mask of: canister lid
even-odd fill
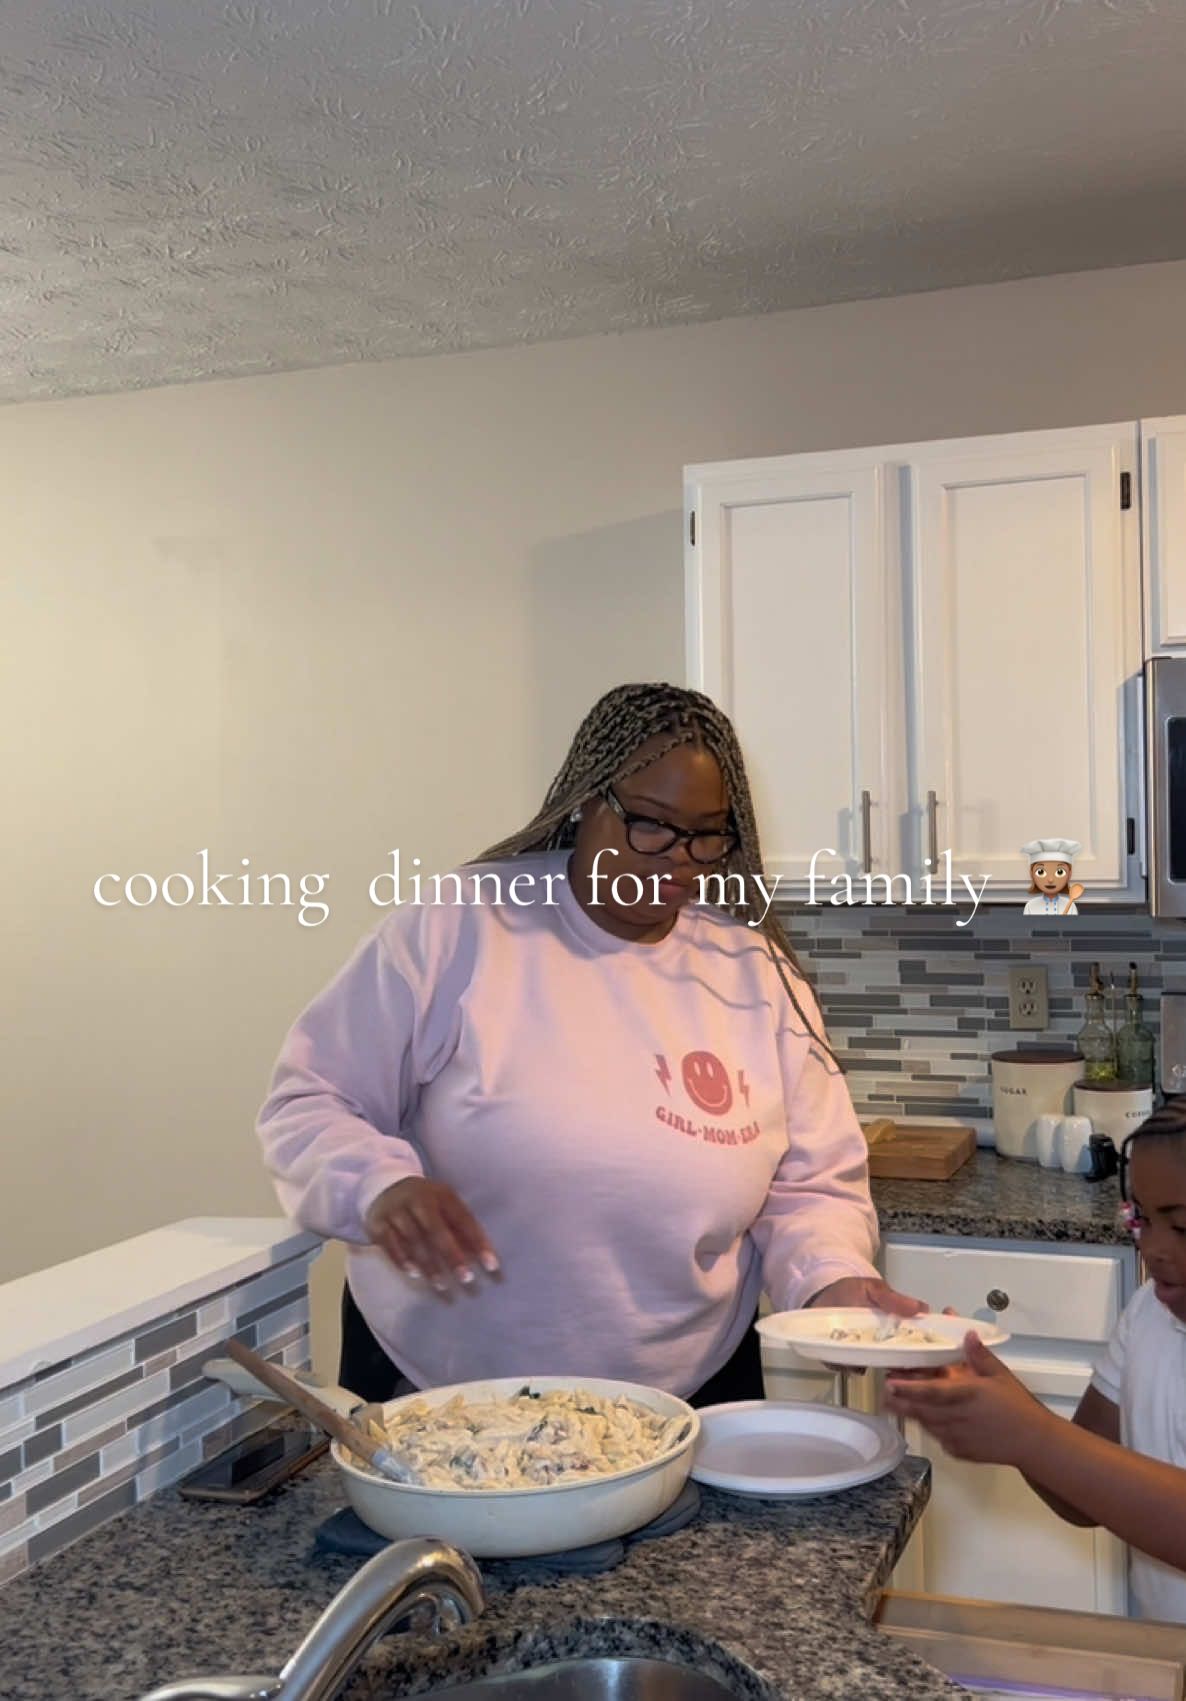
[[[992,1052],[991,1060],[1019,1064],[1063,1064],[1083,1061],[1083,1054],[1076,1049],[1051,1047],[1045,1048],[1036,1047],[1032,1049],[1018,1049]]]
[[[1074,1083],[1074,1088],[1094,1092],[1123,1092],[1133,1094],[1152,1093],[1152,1084],[1142,1084],[1137,1082],[1114,1079],[1095,1079],[1081,1078]]]

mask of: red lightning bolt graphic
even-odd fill
[[[655,1071],[666,1093],[668,1093],[668,1084],[671,1078],[671,1073],[666,1062],[665,1056],[661,1054],[655,1054],[658,1067]]]
[[[738,1089],[748,1107],[750,1100],[750,1084],[746,1081],[744,1070],[738,1070]]]

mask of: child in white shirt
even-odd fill
[[[967,1337],[967,1363],[934,1377],[896,1376],[886,1381],[888,1409],[916,1420],[957,1458],[1015,1465],[1052,1509],[1074,1524],[1105,1527],[1133,1547],[1131,1581],[1137,1608],[1144,1618],[1186,1623],[1186,1109],[1176,1100],[1151,1116],[1124,1144],[1120,1183],[1150,1279],[1128,1305],[1071,1423],[1047,1411],[973,1334]]]

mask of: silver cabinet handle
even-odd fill
[[[927,792],[927,805],[929,848],[929,858],[932,869],[936,868],[938,864],[937,823],[937,794],[932,790]]]
[[[862,839],[863,851],[862,861],[864,873],[869,874],[872,870],[871,833],[871,797],[868,790],[862,790],[861,796]]]
[[[992,1289],[987,1295],[987,1304],[994,1311],[1000,1313],[1007,1309],[1010,1303],[1009,1295],[1001,1289]]]

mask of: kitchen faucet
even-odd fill
[[[398,1625],[419,1635],[439,1636],[470,1622],[484,1610],[485,1597],[477,1567],[468,1555],[436,1540],[416,1539],[392,1544],[369,1561],[329,1604],[278,1676],[260,1675],[192,1678],[154,1689],[143,1701],[332,1701],[375,1641]]]

